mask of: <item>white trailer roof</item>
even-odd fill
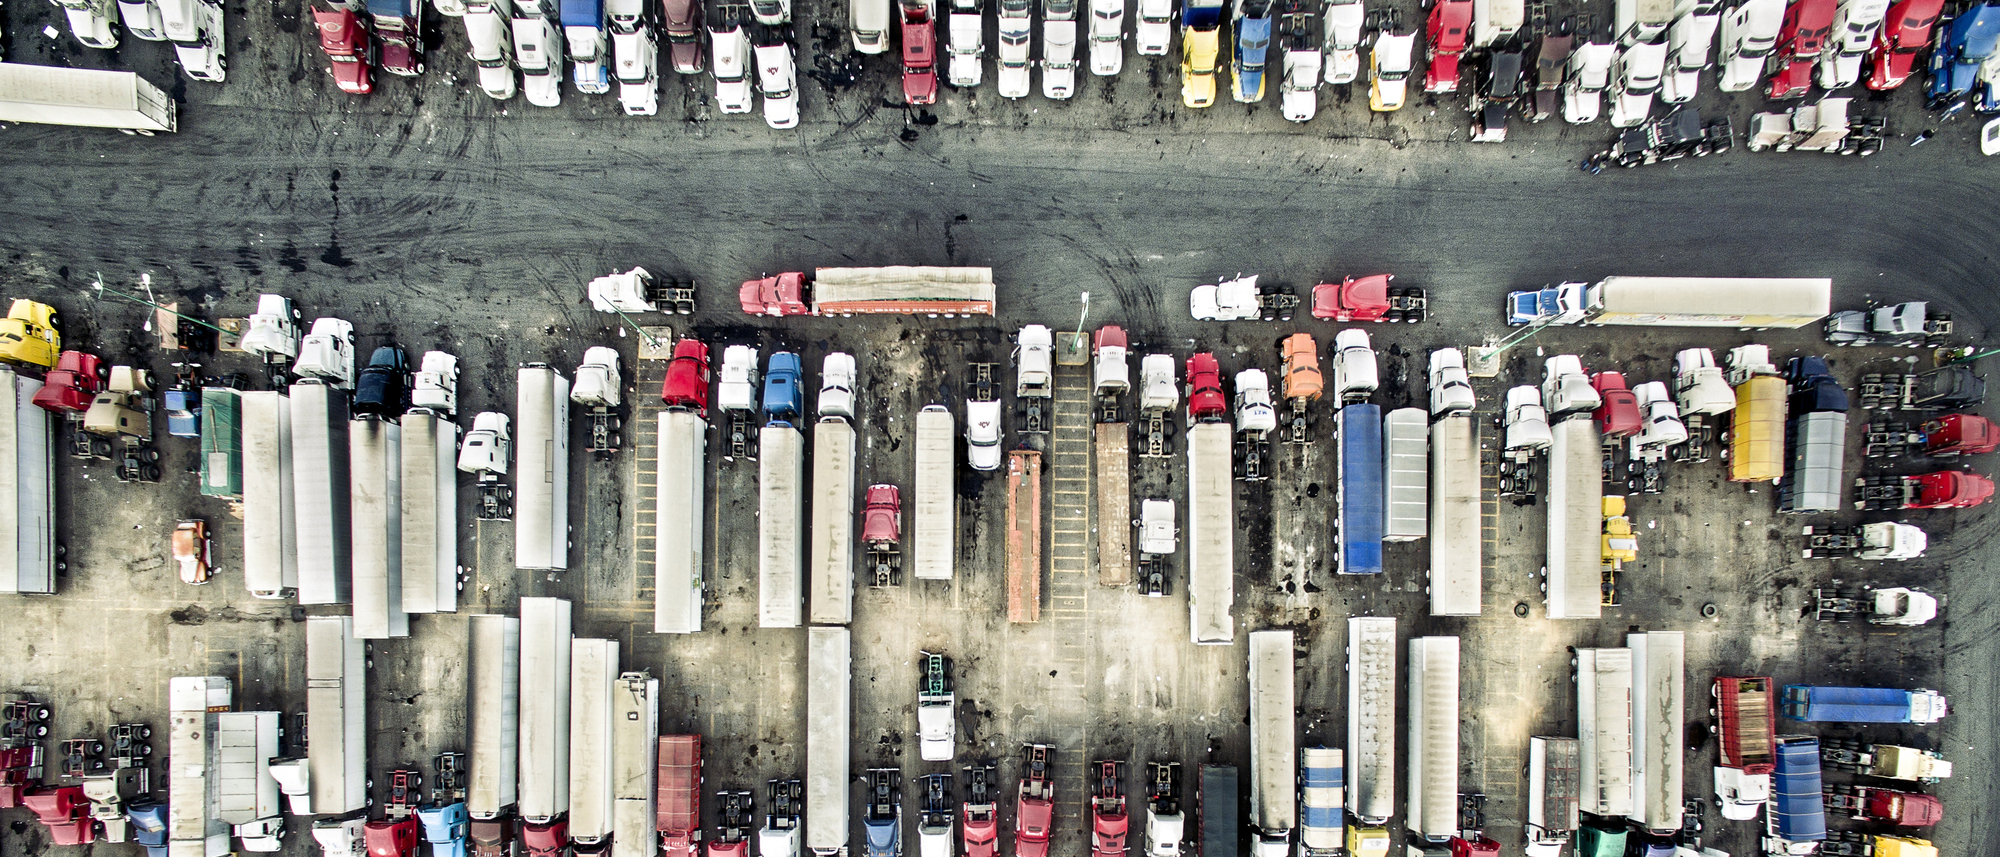
[[[513,806],[517,800],[520,655],[521,621],[518,617],[480,614],[469,617],[468,699],[467,724],[468,738],[467,810],[474,819],[491,819]]]
[[[294,499],[291,402],[281,391],[244,391],[240,400],[244,468],[243,497],[244,586],[255,596],[269,598],[299,587],[299,564]]]
[[[1290,630],[1256,631],[1249,634],[1249,706],[1252,771],[1251,822],[1262,832],[1273,835],[1296,827],[1296,761],[1294,670],[1294,635]]]
[[[1455,637],[1423,637],[1410,640],[1409,685],[1409,738],[1407,827],[1430,840],[1457,835],[1457,811],[1459,747],[1459,639]]]
[[[569,836],[582,844],[596,843],[612,833],[613,769],[615,758],[612,744],[613,704],[619,672],[619,644],[617,640],[580,638],[571,641],[569,798]]]
[[[1790,445],[1789,465],[1781,485],[1782,510],[1790,512],[1830,512],[1842,509],[1845,503],[1847,483],[1844,477],[1844,455],[1848,414],[1841,412],[1816,412],[1798,416]]]
[[[1551,619],[1594,619],[1602,617],[1601,575],[1602,491],[1601,452],[1596,425],[1587,413],[1564,420],[1553,426],[1553,443],[1548,455],[1547,570],[1547,614]]]
[[[54,593],[53,415],[31,402],[43,382],[0,366],[0,395],[12,395],[12,399],[0,404],[0,448],[11,461],[0,461],[0,537],[10,540],[12,549],[0,550],[0,593]]]
[[[1831,279],[1822,278],[1709,278],[1687,277],[1613,277],[1590,286],[1587,323],[1733,326],[1748,327],[1796,327],[1827,316],[1831,308]]]
[[[1191,640],[1198,644],[1228,644],[1234,640],[1233,605],[1234,514],[1232,432],[1227,423],[1203,423],[1188,428],[1185,441],[1188,449],[1188,521],[1190,616]]]
[[[1632,696],[1633,674],[1632,652],[1628,649],[1614,648],[1594,649],[1576,649],[1576,682],[1578,698],[1578,739],[1580,778],[1579,806],[1583,810],[1600,816],[1625,816],[1632,810]]]
[[[956,553],[955,422],[949,409],[927,407],[915,417],[914,517],[910,540],[915,579],[952,580]]]
[[[1396,619],[1392,617],[1351,617],[1348,621],[1348,726],[1346,811],[1364,825],[1384,825],[1393,814],[1395,801],[1396,721]]]
[[[658,732],[659,680],[644,672],[629,672],[619,675],[612,700],[612,778],[613,812],[612,857],[655,857],[658,852],[655,830],[656,749]]]
[[[457,611],[457,473],[455,466],[459,429],[455,423],[427,410],[413,410],[402,417],[401,482],[401,556],[402,607],[406,613],[451,613]]]
[[[545,364],[530,364],[517,370],[517,405],[515,421],[515,566],[522,570],[562,570],[567,568],[568,538],[568,455],[569,381]]]
[[[311,514],[295,515],[299,582],[298,599],[301,605],[349,603],[351,593],[348,411],[346,393],[317,380],[304,380],[291,386],[294,510],[314,510]]]
[[[350,487],[349,493],[352,518],[353,608],[356,635],[366,640],[408,636],[408,618],[402,607],[401,540],[401,426],[373,415],[352,420],[349,433]]]
[[[769,425],[760,429],[759,478],[759,626],[767,628],[797,628],[803,620],[804,494],[804,440],[799,430],[788,425]]]
[[[1677,831],[1682,824],[1684,759],[1682,743],[1684,734],[1685,634],[1678,630],[1627,634],[1633,672],[1631,746],[1633,805],[1629,817],[1651,831]]]
[[[216,746],[217,818],[227,824],[247,824],[279,815],[279,789],[269,769],[269,760],[278,755],[279,712],[264,711],[260,712],[225,712],[217,715],[214,734]]]
[[[1385,470],[1384,490],[1386,501],[1384,541],[1411,541],[1428,535],[1427,471],[1428,417],[1424,410],[1417,408],[1403,408],[1390,411],[1383,416],[1383,451]]]
[[[529,823],[545,823],[570,809],[568,772],[570,747],[571,621],[571,602],[554,598],[528,597],[520,599],[521,641],[519,789],[518,814]]]
[[[867,268],[817,268],[814,277],[814,298],[817,303],[856,301],[925,300],[996,300],[991,267],[888,266]]]
[[[653,524],[655,549],[655,633],[699,633],[703,595],[706,423],[690,411],[664,411],[658,414],[658,456]]]
[[[307,618],[307,736],[309,776],[312,789],[311,804],[317,814],[345,814],[367,806],[367,777],[366,656],[365,644],[354,632],[352,616],[317,617]]]
[[[805,846],[817,855],[828,855],[845,851],[849,837],[849,772],[852,675],[850,656],[851,637],[847,627],[812,627],[808,630],[807,741],[806,753]]]
[[[844,418],[828,417],[817,422],[813,434],[810,532],[809,537],[809,620],[815,624],[847,624],[852,620],[854,591],[854,529],[856,520],[854,430]]]
[[[1431,615],[1479,615],[1482,609],[1484,526],[1479,454],[1481,422],[1465,411],[1442,419],[1430,427],[1430,474],[1429,595]]]

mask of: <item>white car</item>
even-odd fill
[[[1173,0],[1138,0],[1135,39],[1137,53],[1142,56],[1165,56],[1171,47],[1173,11]]]
[[[854,386],[857,365],[852,355],[840,352],[833,352],[825,356],[821,376],[822,384],[817,401],[818,414],[823,417],[834,416],[853,418]]]
[[[1557,417],[1572,413],[1596,410],[1602,403],[1601,397],[1591,383],[1577,355],[1555,355],[1545,359],[1545,377],[1541,387],[1542,405],[1550,415]]]
[[[626,115],[656,115],[658,107],[658,73],[659,51],[655,34],[645,14],[645,0],[608,0],[608,6],[614,74],[619,84],[619,101]]]
[[[1123,56],[1123,20],[1125,12],[1125,0],[1091,0],[1089,8],[1091,13],[1089,54],[1092,74],[1102,76],[1116,75],[1122,70]]]
[[[1540,391],[1534,386],[1525,385],[1511,388],[1506,395],[1506,409],[1504,449],[1509,452],[1547,449],[1551,446],[1553,438],[1545,409],[1541,403]]]
[[[355,376],[355,361],[353,325],[347,321],[335,318],[318,318],[313,324],[310,332],[301,343],[298,358],[292,369],[293,375],[321,379],[334,386],[350,386]]]
[[[1283,77],[1279,85],[1282,116],[1289,121],[1304,122],[1313,119],[1317,110],[1317,89],[1320,83],[1324,57],[1318,47],[1285,50],[1283,57]]]
[[[1429,379],[1430,413],[1433,418],[1460,411],[1471,411],[1475,406],[1475,398],[1463,360],[1463,354],[1456,348],[1443,348],[1431,353],[1429,363]]]
[[[764,116],[770,128],[783,130],[796,127],[799,119],[796,85],[796,69],[793,49],[788,42],[759,46],[755,49]]]
[[[1408,78],[1412,71],[1412,58],[1416,35],[1385,32],[1378,34],[1370,55],[1370,109],[1377,112],[1386,112],[1401,109],[1405,104],[1408,88]]]
[[[722,28],[710,28],[713,61],[711,71],[715,84],[717,105],[723,114],[748,114],[753,108],[752,89],[749,76],[752,59],[751,46],[742,26],[731,21]]]
[[[1362,38],[1366,14],[1362,0],[1330,0],[1326,6],[1324,24],[1325,33],[1324,46],[1326,57],[1324,68],[1325,83],[1337,85],[1352,83],[1360,76],[1359,48]]]
[[[510,418],[503,412],[482,412],[476,416],[472,430],[465,435],[457,461],[458,470],[469,473],[489,473],[504,475],[508,472],[511,455]]]
[[[965,438],[968,444],[968,462],[973,469],[981,471],[996,471],[1001,465],[1001,402],[996,401],[968,401],[966,405],[967,423]]]
[[[1030,92],[1029,71],[1030,60],[1029,56],[1032,27],[1028,0],[1001,0],[998,21],[999,45],[997,83],[999,94],[1007,98],[1024,98]]]
[[[976,87],[983,80],[983,17],[978,0],[952,0],[951,10],[948,20],[949,40],[949,57],[947,79],[950,84],[957,87]]]
[[[1338,331],[1334,340],[1333,366],[1334,386],[1343,403],[1363,400],[1378,388],[1378,373],[1377,358],[1366,331],[1356,328]]]
[[[1142,411],[1170,411],[1178,406],[1180,397],[1173,356],[1167,354],[1151,354],[1143,357],[1141,369],[1141,392],[1140,407]]]
[[[1066,100],[1074,95],[1076,86],[1077,52],[1077,23],[1074,19],[1045,21],[1043,34],[1042,87],[1044,96],[1052,100]]]
[[[508,0],[470,0],[462,19],[469,45],[469,56],[477,67],[477,77],[481,90],[491,98],[502,101],[511,99],[519,89],[513,65],[513,44],[510,32],[513,4]]]
[[[459,374],[458,358],[448,353],[434,350],[424,353],[412,385],[411,400],[413,407],[428,408],[438,412],[448,418],[455,414],[457,385]]]
[[[1277,426],[1276,412],[1271,400],[1268,375],[1264,370],[1252,368],[1240,371],[1235,377],[1235,403],[1237,423],[1236,427],[1239,432],[1273,432]]]

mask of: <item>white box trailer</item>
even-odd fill
[[[354,633],[352,616],[315,616],[307,618],[307,755],[312,809],[319,815],[342,815],[363,810],[368,804],[367,782],[366,643]]]
[[[851,424],[841,417],[822,417],[814,430],[811,516],[808,557],[809,580],[808,619],[811,623],[845,625],[852,621],[854,592],[855,468],[855,433]]]
[[[805,806],[805,847],[817,857],[835,857],[846,854],[851,821],[849,781],[852,674],[851,669],[851,638],[849,628],[815,626],[808,629],[807,736]]]
[[[0,121],[110,128],[147,135],[157,131],[173,132],[178,129],[174,103],[162,90],[132,72],[65,68],[0,62]]]
[[[301,605],[346,604],[351,600],[349,431],[348,394],[319,379],[304,379],[291,386],[293,476],[298,576],[298,600]]]
[[[496,819],[511,810],[517,802],[518,753],[519,745],[521,619],[510,616],[476,614],[469,618],[469,632],[467,730],[468,734],[467,811],[474,820]]]
[[[704,481],[707,424],[694,412],[676,410],[659,413],[659,446],[654,519],[649,522],[655,530],[655,632],[683,634],[700,632],[703,594],[703,538],[706,521]]]
[[[1580,785],[1578,740],[1570,737],[1532,736],[1530,740],[1527,802],[1524,832],[1526,843],[1525,853],[1533,857],[1559,857],[1561,849],[1579,825],[1578,794]]]
[[[612,699],[612,830],[611,857],[655,857],[658,853],[655,810],[656,765],[655,760],[658,734],[659,680],[642,671],[623,673],[618,677]]]
[[[1550,619],[1596,619],[1602,616],[1601,534],[1602,530],[1602,475],[1599,433],[1588,413],[1564,419],[1553,427],[1553,442],[1548,455],[1547,552],[1544,580],[1547,614]]]
[[[516,478],[515,497],[515,566],[522,570],[557,571],[567,570],[569,491],[569,381],[548,364],[532,363],[517,369],[517,409],[515,423]]]
[[[1447,416],[1430,426],[1430,470],[1429,515],[1433,524],[1429,538],[1429,603],[1432,616],[1477,616],[1482,612],[1484,525],[1480,461],[1481,421],[1463,410]]]
[[[618,694],[619,644],[616,640],[579,638],[571,642],[570,719],[570,761],[568,773],[570,801],[568,823],[569,837],[578,845],[596,845],[613,833],[613,756],[614,698]]]
[[[1229,423],[1200,423],[1187,428],[1185,441],[1188,453],[1188,522],[1190,627],[1192,641],[1197,644],[1227,645],[1234,640],[1233,599],[1235,517],[1233,488],[1232,433]]]
[[[1615,817],[1628,815],[1633,810],[1632,769],[1632,706],[1633,664],[1630,650],[1624,648],[1576,649],[1576,680],[1578,703],[1578,744],[1580,779],[1579,808],[1594,815]]]
[[[0,537],[12,542],[8,549],[0,549],[0,593],[49,594],[55,593],[54,438],[54,416],[31,401],[43,385],[40,380],[28,377],[10,368],[0,367],[0,395],[11,395],[11,401],[0,403]]]
[[[457,612],[458,582],[457,519],[458,503],[456,459],[459,428],[451,419],[429,409],[414,409],[402,416],[401,485],[401,601],[405,613],[453,613]]]
[[[922,409],[915,418],[914,518],[910,537],[914,577],[918,579],[949,580],[953,578],[956,549],[956,508],[955,421],[949,409],[934,405]]]
[[[281,713],[270,711],[257,712],[225,712],[217,715],[215,739],[217,745],[218,819],[231,825],[245,825],[279,816],[279,785],[270,770],[270,760],[277,756]]]
[[[1631,277],[1613,276],[1592,285],[1587,290],[1583,323],[1589,325],[1699,326],[1740,328],[1795,328],[1811,324],[1830,314],[1831,280],[1824,278],[1747,278]]]
[[[282,391],[244,391],[240,398],[243,456],[243,579],[253,598],[280,599],[296,593],[299,586],[298,523],[295,515],[291,401]]]
[[[215,736],[219,715],[231,707],[234,687],[227,677],[170,677],[169,688],[170,728],[167,760],[168,798],[167,837],[171,857],[219,857],[230,852],[229,827],[218,817],[219,781],[217,774],[219,748]]]
[[[1395,801],[1396,721],[1396,619],[1392,617],[1351,617],[1348,621],[1347,667],[1348,675],[1348,726],[1346,811],[1362,826],[1384,826],[1392,816]]]
[[[1632,675],[1631,756],[1632,810],[1627,816],[1648,830],[1667,834],[1680,829],[1683,816],[1685,647],[1683,631],[1655,631],[1627,634],[1627,648],[1631,651]]]
[[[1458,804],[1460,657],[1459,637],[1422,637],[1410,639],[1409,682],[1409,738],[1406,825],[1415,836],[1433,844],[1447,842],[1458,833]]]
[[[804,460],[803,437],[799,430],[787,424],[773,424],[760,428],[759,487],[759,626],[767,628],[797,628],[803,620],[803,598]]]
[[[1385,472],[1384,487],[1386,502],[1384,541],[1411,541],[1428,536],[1428,460],[1427,413],[1420,408],[1403,408],[1390,411],[1383,416],[1383,451]]]
[[[1297,745],[1295,732],[1294,635],[1290,630],[1257,631],[1249,634],[1249,707],[1252,772],[1251,813],[1254,840],[1253,857],[1289,857],[1291,835],[1297,824]]]
[[[530,824],[546,824],[570,810],[569,792],[571,647],[571,603],[561,598],[528,597],[520,599],[521,628],[518,815]]]
[[[402,512],[401,426],[372,415],[354,418],[349,429],[350,492],[353,606],[355,634],[365,640],[408,636],[408,617],[402,606],[401,533]]]

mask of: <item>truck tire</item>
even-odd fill
[[[32,719],[36,721],[46,721],[50,719],[52,715],[50,707],[43,705],[38,705],[33,708],[32,715]]]
[[[105,751],[105,744],[100,740],[92,742],[90,751],[90,755],[102,755]]]

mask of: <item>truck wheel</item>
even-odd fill
[[[50,731],[48,726],[44,724],[38,724],[30,730],[35,738],[46,738]]]
[[[161,468],[155,465],[149,465],[144,468],[144,481],[151,482],[158,482],[162,475]]]
[[[93,741],[91,745],[90,754],[93,755],[102,755],[105,751],[105,744],[101,741]]]
[[[140,455],[141,459],[146,462],[157,462],[161,456],[158,449],[149,448],[142,451]]]
[[[151,737],[152,731],[149,726],[144,726],[140,728],[138,735],[142,739],[148,739]],[[149,748],[147,752],[151,752]]]
[[[141,756],[150,756],[153,750],[150,744],[141,744],[136,751],[136,755]]]

